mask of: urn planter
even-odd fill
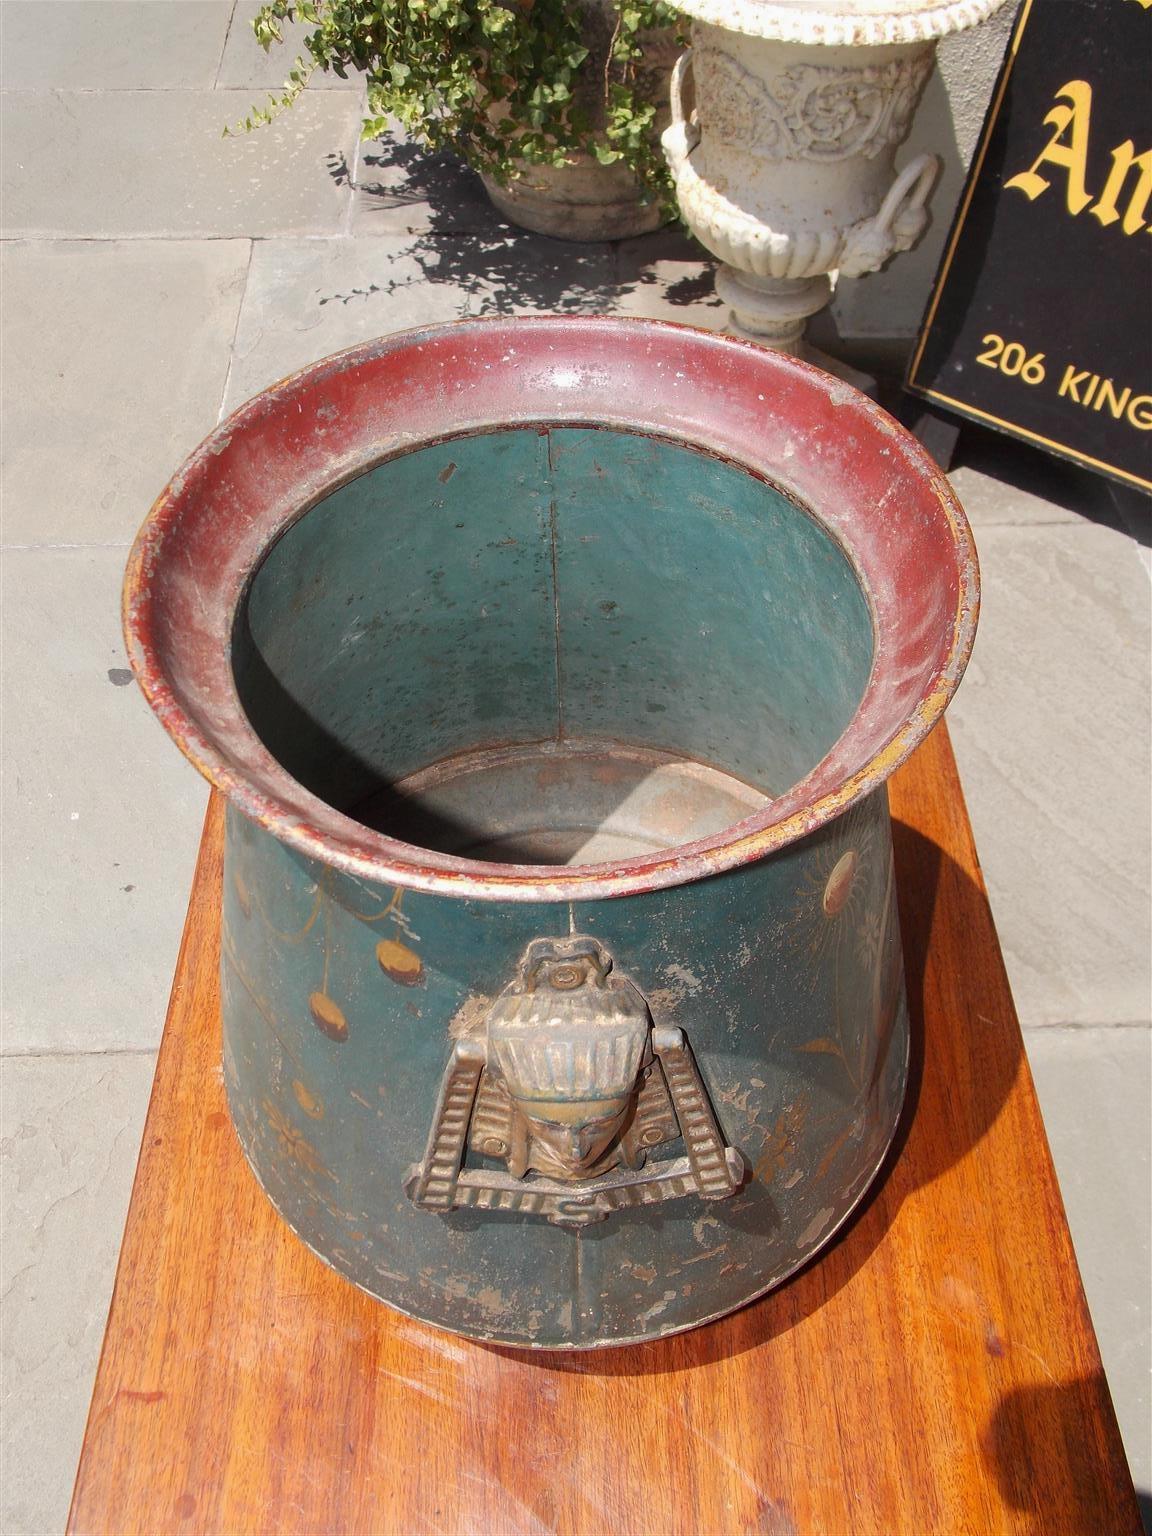
[[[903,0],[682,0],[682,9],[692,17],[692,48],[676,65],[672,83],[672,122],[662,138],[684,219],[700,242],[722,261],[716,290],[731,307],[731,329],[764,345],[803,356],[805,322],[830,301],[832,272],[850,278],[874,271],[918,241],[928,222],[927,201],[940,167],[934,154],[919,154],[897,173],[894,162],[934,63],[938,38],[986,19],[1003,0],[951,0],[935,5]]]
[[[493,204],[511,223],[554,238],[588,242],[622,240],[652,232],[668,221],[670,211],[659,189],[644,186],[635,172],[623,161],[602,164],[593,154],[575,150],[561,166],[519,161],[517,176],[505,184],[484,173],[481,178]],[[591,56],[575,82],[575,105],[587,120],[591,133],[602,137],[606,119],[606,77],[618,15],[609,0],[584,0],[580,6],[583,36]],[[657,103],[653,145],[670,122],[670,83],[678,52],[676,27],[646,30],[639,38],[644,57],[636,63],[638,95],[645,103]]]
[[[494,206],[514,225],[554,238],[584,242],[599,242],[626,239],[650,233],[666,222],[667,215],[658,197],[647,196],[634,172],[622,163],[601,164],[594,156],[576,151],[562,167],[522,162],[519,175],[504,185],[485,173],[480,177]]]
[[[319,363],[254,399],[221,425],[175,476],[137,537],[124,590],[128,650],[146,697],[184,752],[228,798],[222,970],[224,1076],[236,1132],[255,1174],[289,1226],[332,1267],[399,1310],[472,1337],[537,1348],[583,1348],[655,1338],[716,1318],[776,1285],[830,1240],[881,1168],[902,1108],[909,1046],[885,781],[939,718],[961,676],[976,625],[977,573],[969,529],[946,481],[908,434],[863,396],[807,365],[734,339],[641,320],[476,321],[393,336]]]

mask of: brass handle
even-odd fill
[[[682,1030],[653,1024],[648,1005],[636,986],[614,969],[611,955],[590,936],[535,939],[523,956],[515,979],[503,990],[474,1034],[455,1042],[444,1074],[423,1160],[410,1169],[404,1185],[415,1205],[443,1212],[466,1206],[541,1215],[555,1224],[579,1226],[602,1219],[616,1209],[694,1194],[709,1200],[727,1198],[741,1186],[747,1172],[743,1155],[725,1142],[689,1044]],[[650,1151],[682,1138],[685,1155],[649,1163]]]

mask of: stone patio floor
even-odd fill
[[[285,72],[289,58],[265,59],[247,29],[250,0],[2,0],[4,597],[3,1441],[1,1532],[29,1536],[60,1530],[67,1509],[207,792],[150,716],[125,668],[117,593],[129,540],[168,474],[220,416],[287,371],[355,342],[414,324],[476,314],[614,311],[721,327],[704,256],[676,231],[612,246],[571,247],[513,231],[496,217],[470,173],[400,143],[360,147],[358,84],[319,80],[288,116],[250,136],[221,137]],[[1118,516],[1103,481],[975,429],[963,437],[954,481],[977,530],[986,600],[974,658],[949,720],[1108,1376],[1138,1488],[1152,1488],[1149,1410],[1149,530],[1131,509]]]

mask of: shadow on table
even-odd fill
[[[1007,1506],[1024,1514],[1032,1511],[1036,1536],[1046,1536],[1045,1515],[1036,1508],[1036,1467],[1061,1468],[1065,1485],[1059,1492],[1061,1506],[1073,1519],[1079,1511],[1083,1525],[1062,1527],[1095,1536],[1101,1531],[1099,1470],[1102,1458],[1101,1448],[1092,1442],[1085,1427],[1107,1422],[1112,1412],[1108,1389],[1102,1374],[1065,1383],[1045,1383],[1009,1392],[1001,1398],[980,1442],[981,1453]],[[1127,1467],[1120,1463],[1113,1465],[1117,1487],[1116,1508],[1120,1508],[1129,1484]],[[1147,1493],[1136,1493],[1135,1502],[1147,1531],[1152,1504]],[[1057,1492],[1049,1488],[1049,1498]]]
[[[947,1020],[925,1007],[927,956],[933,936],[941,892],[947,888],[947,924],[977,949],[983,933],[994,933],[986,894],[940,847],[901,821],[892,822],[911,1033],[910,1074],[904,1110],[889,1154],[871,1189],[829,1246],[770,1294],[702,1330],[650,1343],[576,1355],[481,1346],[548,1370],[609,1377],[660,1374],[702,1366],[755,1348],[806,1320],[852,1279],[880,1244],[905,1199],[940,1178],[967,1155],[994,1124],[1016,1080],[1023,1057],[1022,1039],[1014,1016],[1004,1021],[1004,1000],[1009,994],[997,948],[990,946],[989,965],[974,965],[965,978],[966,1017]],[[962,1068],[949,1076],[947,1064],[958,1057]]]

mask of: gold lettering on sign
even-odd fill
[[[1057,391],[1059,397],[1065,398],[1082,407],[1100,412],[1106,407],[1115,420],[1125,420],[1137,430],[1152,430],[1152,395],[1134,395],[1130,385],[1118,390],[1113,380],[1085,370],[1078,370],[1070,363],[1065,370]]]
[[[1124,234],[1130,235],[1139,231],[1145,224],[1149,202],[1152,197],[1152,149],[1136,156],[1133,140],[1127,140],[1112,151],[1112,166],[1104,189],[1099,200],[1089,211],[1106,227],[1121,218],[1117,205],[1117,201],[1130,171],[1134,166],[1139,168],[1140,174],[1123,217],[1122,227]]]
[[[1073,217],[1088,211],[1105,227],[1120,222],[1123,234],[1132,235],[1148,226],[1147,214],[1152,195],[1152,149],[1137,155],[1133,140],[1127,140],[1112,151],[1112,163],[1103,191],[1096,201],[1087,184],[1092,102],[1092,86],[1084,80],[1069,81],[1056,92],[1054,104],[1043,121],[1054,132],[1030,168],[1006,180],[1004,188],[1020,190],[1031,202],[1050,189],[1053,181],[1040,172],[1042,167],[1056,167],[1066,178],[1065,204]],[[1134,168],[1138,174],[1123,213],[1120,208],[1120,200]]]
[[[1084,211],[1093,200],[1086,188],[1087,157],[1092,97],[1092,87],[1085,81],[1073,80],[1061,87],[1056,94],[1056,103],[1044,119],[1044,124],[1056,130],[1030,169],[1015,176],[1005,183],[1006,188],[1018,188],[1032,201],[1049,189],[1052,183],[1040,174],[1039,168],[1046,164],[1061,167],[1067,173],[1067,208],[1075,216]],[[1065,132],[1069,132],[1069,143],[1061,142]]]

